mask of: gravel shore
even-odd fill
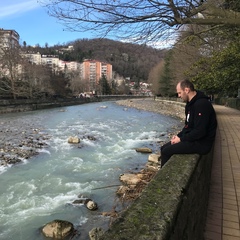
[[[40,122],[36,119],[35,121],[20,117],[11,119],[2,117],[4,118],[0,118],[0,165],[5,166],[14,164],[22,162],[24,160],[28,159],[33,156],[38,154],[39,149],[47,147],[47,141],[50,137],[42,130],[44,129]]]
[[[121,100],[117,101],[117,104],[138,109],[157,113],[173,117],[176,117],[180,119],[180,120],[184,120],[185,119],[184,108],[185,105],[178,102],[174,102],[157,100],[146,98],[142,99],[135,99]]]

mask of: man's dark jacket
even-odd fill
[[[216,115],[213,107],[211,102],[209,101],[207,96],[203,93],[197,90],[197,94],[191,99],[191,101],[186,103],[185,110],[186,119],[185,120],[185,126],[182,130],[178,135],[180,138],[181,142],[187,141],[192,142],[196,142],[203,151],[204,154],[210,151],[215,138],[217,125]]]

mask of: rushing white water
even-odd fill
[[[133,148],[142,147],[150,147],[155,151],[159,151],[159,141],[167,140],[167,132],[172,131],[172,127],[178,125],[179,121],[175,119],[158,114],[132,109],[116,105],[113,101],[103,103],[94,103],[69,107],[44,110],[29,113],[10,114],[2,117],[13,119],[25,119],[29,122],[33,121],[44,126],[43,131],[52,136],[48,141],[48,148],[42,149],[38,155],[20,164],[1,169],[0,180],[0,240],[37,240],[44,239],[39,229],[45,224],[55,219],[67,220],[73,223],[80,233],[76,239],[87,239],[88,230],[100,226],[108,221],[99,214],[103,211],[109,211],[117,203],[115,194],[117,187],[112,187],[95,190],[104,186],[119,184],[119,175],[123,173],[141,169],[147,161],[148,155],[136,152]],[[73,205],[72,202],[77,199],[79,195],[89,197],[98,203],[99,209],[95,211],[89,211],[82,205]],[[67,142],[69,136],[77,136],[82,140],[79,145],[72,145]]]

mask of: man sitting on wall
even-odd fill
[[[188,80],[183,80],[178,83],[176,87],[177,92],[178,96],[186,103],[185,110],[185,125],[181,131],[176,135],[171,138],[171,141],[165,144],[161,148],[161,168],[168,161],[173,154],[192,154],[196,153],[201,155],[209,153],[211,149],[215,139],[217,124],[216,116],[215,111],[211,103],[205,95],[201,92],[194,89],[193,83]]]

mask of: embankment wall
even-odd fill
[[[108,240],[113,239],[122,240],[126,239],[141,240],[165,240],[169,239],[173,240],[196,239],[200,240],[203,239],[208,200],[213,152],[206,155],[200,156],[196,154],[186,155],[174,155],[157,174],[144,190],[141,196],[116,220],[108,231],[107,230],[101,239]]]
[[[142,96],[122,95],[104,95],[100,96],[91,98],[67,98],[45,99],[19,99],[15,100],[11,99],[0,99],[0,114],[3,113],[20,112],[27,111],[31,111],[43,109],[60,107],[77,105],[94,102],[109,101],[113,101],[121,99],[139,98],[143,98],[148,96]]]

